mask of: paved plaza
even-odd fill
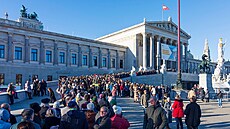
[[[201,124],[199,128],[202,129],[214,129],[218,128],[225,129],[229,129],[230,127],[230,102],[224,101],[223,104],[223,108],[218,108],[217,102],[215,100],[211,100],[211,102],[207,103],[203,103],[199,101],[198,100],[198,104],[201,106],[202,111]],[[144,111],[142,107],[141,107],[139,103],[134,103],[132,98],[124,97],[126,98],[117,98],[118,105],[122,106],[123,112],[123,116],[128,119],[131,125],[130,129],[141,129],[143,125],[143,121]],[[45,96],[41,97],[35,97],[31,100],[26,100],[19,103],[15,103],[15,104],[11,106],[12,112],[13,114],[17,116],[17,120],[20,120],[20,115],[21,111],[25,108],[29,108],[29,104],[33,102],[37,102],[40,103],[42,98],[48,97],[49,96]],[[177,128],[176,127],[175,121],[173,118],[173,123],[170,124],[170,127],[173,129]],[[184,108],[185,108],[189,101],[185,101],[184,104]],[[184,124],[184,128],[186,128],[185,122]],[[183,121],[184,123],[184,118]]]

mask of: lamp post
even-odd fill
[[[180,69],[181,65],[180,67],[181,63],[181,56],[180,58],[181,54],[181,50],[179,49],[181,49],[180,44],[180,0],[178,0],[178,45],[177,43],[178,50],[177,48],[178,52],[178,72],[177,85],[177,89],[181,89],[182,88],[181,77],[181,67]]]

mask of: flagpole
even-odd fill
[[[178,73],[177,84],[177,88],[180,89],[182,88],[181,77],[181,65],[180,67],[181,63],[181,52],[180,37],[180,0],[178,0],[178,45],[177,43],[178,51]]]

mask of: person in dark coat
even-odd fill
[[[109,109],[105,106],[104,106],[100,108],[100,116],[96,121],[94,127],[94,129],[110,129],[111,127],[111,121],[109,115]]]
[[[49,108],[46,112],[45,118],[46,117],[44,120],[44,124],[42,128],[43,129],[49,129],[53,126],[59,126],[60,124],[60,120],[61,119],[57,118],[56,114],[56,110],[51,108]]]
[[[11,106],[7,103],[3,103],[2,105],[1,103],[1,108],[5,109],[9,112],[10,116],[10,122],[12,126],[14,124],[17,123],[16,117],[15,116],[11,114],[10,107]]]
[[[165,110],[161,107],[159,102],[155,96],[154,96],[150,98],[150,103],[151,105],[147,108],[145,112],[144,117],[143,129],[156,129],[154,128],[160,129],[164,129],[167,124],[167,119],[166,115]]]
[[[201,111],[200,106],[196,103],[196,99],[197,98],[193,97],[190,99],[190,103],[186,106],[186,108],[184,112],[186,116],[185,121],[186,124],[188,129],[198,129],[198,127],[200,124]]]
[[[50,100],[49,98],[45,98],[41,100],[41,108],[40,113],[42,121],[43,120],[45,119],[46,111],[50,108],[49,104]]]
[[[11,106],[13,103],[14,105],[14,96],[16,92],[14,87],[13,84],[14,83],[11,83],[8,85],[7,92],[9,96]]]
[[[223,94],[220,89],[218,93],[217,92],[217,96],[218,104],[219,108],[222,108],[222,104]]]
[[[85,114],[81,111],[80,111],[78,106],[76,102],[74,101],[70,101],[68,104],[69,111],[61,117],[61,121],[60,124],[59,129],[88,129],[88,122],[87,122]]]
[[[48,88],[48,90],[50,98],[50,102],[53,103],[57,100],[56,99],[54,91],[50,88]]]
[[[34,110],[34,117],[33,121],[41,126],[41,117],[40,112],[41,108],[39,104],[35,102],[36,103],[31,103],[30,106],[30,108]]]
[[[85,111],[86,118],[88,122],[88,129],[93,129],[94,123],[95,125],[95,120],[96,112],[94,110],[95,108],[93,103],[88,103],[87,106],[87,111]]]

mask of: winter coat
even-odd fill
[[[167,123],[167,119],[166,114],[164,110],[160,105],[155,105],[157,106],[150,105],[152,106],[149,106],[146,110],[144,117],[144,120],[143,129],[155,129],[153,128],[160,129],[164,129],[164,127],[165,127]]]
[[[61,117],[61,121],[60,124],[59,129],[88,129],[88,123],[87,121],[84,113],[78,110],[69,110],[68,112]]]
[[[112,124],[111,129],[128,129],[130,126],[130,124],[127,119],[126,119],[120,115],[117,114],[115,115],[111,118],[110,117]]]
[[[143,94],[141,97],[141,105],[145,107],[146,109],[148,106],[149,95],[147,94]]]
[[[96,112],[89,110],[88,109],[85,113],[87,121],[88,121],[88,129],[93,129],[94,123],[95,125],[95,120]]]
[[[42,129],[50,129],[50,127],[60,125],[60,119],[59,119],[56,117],[47,117],[43,120],[45,121]]]
[[[168,123],[172,123],[172,116],[171,103],[170,102],[167,102],[164,104],[164,108],[166,112],[167,120],[168,118]]]
[[[111,127],[111,121],[109,117],[108,118],[108,114],[107,116],[101,117],[98,118],[95,123],[97,124],[94,125],[94,129],[110,129]]]
[[[176,98],[172,106],[173,112],[172,111],[172,116],[175,118],[180,118],[184,117],[183,107],[184,105],[183,106],[183,101],[182,100],[178,100]]]
[[[185,112],[184,112],[186,116],[185,121],[186,125],[197,127],[200,125],[201,110],[199,105],[195,102],[193,102],[189,103],[186,107]]]
[[[0,120],[0,129],[10,129],[11,125],[9,122],[6,122],[2,120]]]

